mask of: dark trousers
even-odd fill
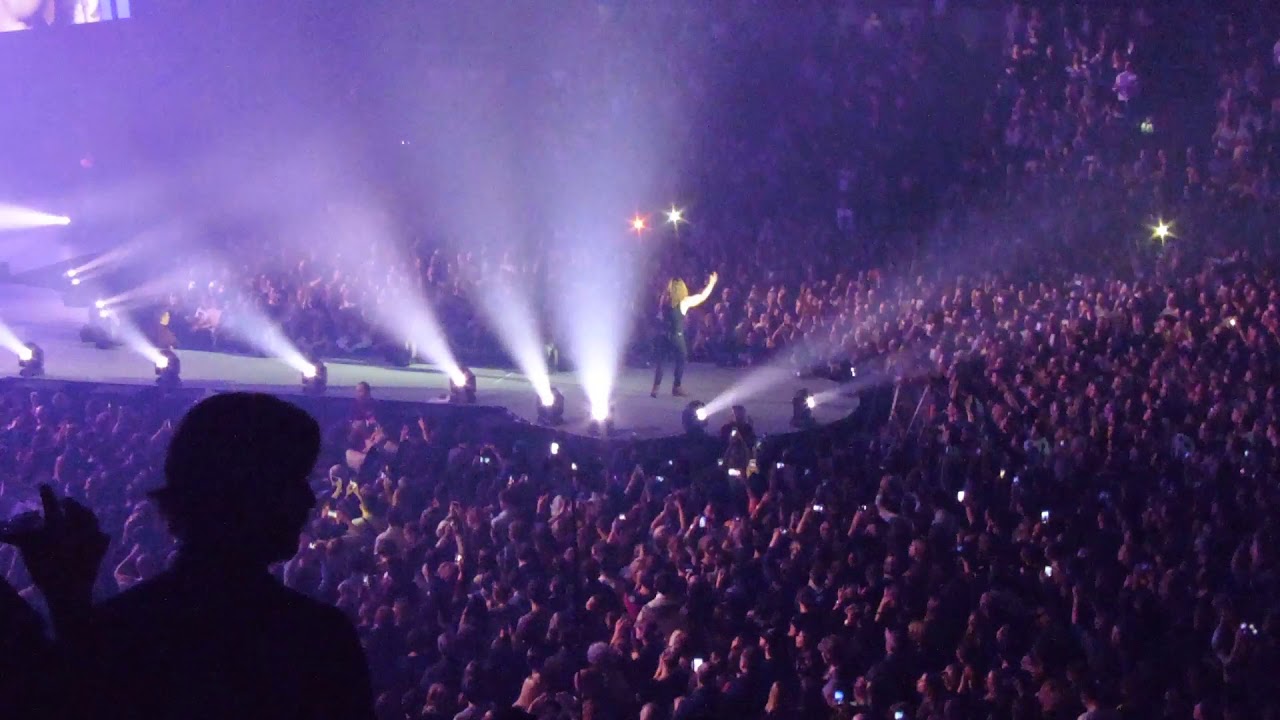
[[[673,335],[668,334],[658,337],[655,343],[655,352],[654,357],[655,363],[654,388],[660,387],[663,377],[664,362],[669,358],[673,360],[674,368],[674,388],[680,388],[688,355],[687,345],[683,334]]]

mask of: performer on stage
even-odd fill
[[[684,281],[678,277],[670,280],[661,300],[661,315],[662,331],[655,340],[655,372],[651,397],[657,398],[662,381],[664,361],[670,356],[674,362],[674,379],[672,391],[673,396],[684,396],[681,385],[688,352],[684,333],[686,316],[689,310],[700,305],[708,299],[718,279],[717,273],[712,272],[707,284],[701,292],[691,296]]]

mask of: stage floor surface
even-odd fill
[[[831,380],[797,378],[785,371],[718,367],[696,363],[688,365],[683,386],[688,398],[671,397],[669,371],[659,398],[650,398],[652,370],[641,368],[621,368],[614,387],[614,420],[617,433],[647,439],[681,434],[681,412],[692,398],[707,402],[733,389],[734,402],[745,404],[758,432],[776,434],[791,431],[792,397],[803,387],[823,398],[813,412],[817,422],[825,424],[845,418],[857,408],[857,398],[839,391]],[[80,341],[79,333],[88,311],[64,306],[60,295],[51,289],[0,283],[0,318],[22,341],[36,341],[46,352],[46,380],[151,386],[155,373],[149,361],[125,346],[102,350]],[[179,349],[183,387],[220,391],[253,390],[288,396],[302,393],[298,373],[277,359]],[[411,402],[444,402],[449,380],[436,366],[417,364],[403,368],[325,359],[329,372],[328,395],[350,396],[357,382],[369,382],[378,398]],[[530,423],[536,419],[536,401],[530,382],[520,373],[505,369],[472,368],[478,379],[478,405],[501,406]],[[558,372],[551,381],[566,397],[565,432],[586,435],[588,422],[587,397],[576,374]],[[713,429],[728,420],[728,409],[712,415],[708,422]],[[15,357],[3,376],[17,377]]]

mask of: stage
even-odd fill
[[[79,332],[86,319],[85,309],[66,307],[55,290],[16,284],[0,284],[0,317],[23,342],[35,341],[46,351],[45,380],[134,385],[154,385],[154,368],[148,360],[125,346],[102,350],[80,341]],[[689,364],[684,381],[685,399],[670,396],[670,372],[659,399],[649,397],[653,371],[641,368],[621,368],[613,390],[615,433],[647,440],[682,433],[681,412],[692,399],[707,402],[741,383],[753,370]],[[220,391],[251,390],[283,395],[301,395],[299,374],[280,360],[178,349],[183,387]],[[328,396],[350,396],[357,382],[369,382],[377,398],[414,402],[444,403],[449,381],[441,371],[429,364],[398,368],[325,358],[328,369]],[[796,378],[776,371],[765,389],[734,398],[746,406],[758,432],[772,434],[791,432],[792,398],[798,389],[807,388],[824,399],[812,412],[821,425],[848,417],[857,407],[857,398],[836,390],[838,386],[829,380]],[[472,368],[478,380],[478,405],[503,407],[528,423],[536,420],[536,398],[530,383],[518,372],[500,369]],[[587,435],[588,413],[586,396],[577,377],[570,372],[553,375],[552,384],[566,396],[564,432]],[[729,418],[727,409],[708,418],[713,430]],[[10,356],[3,375],[17,377],[17,358]]]

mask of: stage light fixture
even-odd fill
[[[44,372],[45,353],[42,348],[33,342],[29,342],[18,351],[20,376],[26,378],[42,376]]]
[[[630,224],[632,231],[636,233],[637,235],[643,233],[647,228],[647,222],[646,218],[638,214],[631,219]]]
[[[65,275],[68,279],[75,278],[78,274],[76,269],[73,268],[66,271]]]
[[[449,390],[449,402],[456,404],[475,404],[477,397],[477,380],[475,375],[469,368],[461,367],[450,377]]]
[[[667,222],[673,226],[678,228],[680,223],[684,222],[683,211],[673,205],[668,211],[666,211]]]
[[[167,348],[160,351],[155,363],[156,386],[163,388],[175,388],[181,386],[181,361],[172,349]]]
[[[327,388],[327,366],[317,358],[301,370],[301,382],[304,394],[313,395],[323,395]]]
[[[102,299],[97,299],[94,303],[95,308],[101,310],[105,309],[107,305],[106,301]]]
[[[791,426],[799,428],[810,428],[815,426],[816,422],[812,412],[817,404],[816,398],[811,394],[807,388],[802,388],[796,392],[793,398],[793,415],[791,421]]]
[[[694,400],[687,405],[682,413],[682,425],[686,434],[692,436],[705,434],[709,415],[704,404],[700,401]]]
[[[71,285],[75,286],[79,286],[81,283],[81,279],[78,277],[73,277],[70,281]]]
[[[544,425],[557,426],[564,423],[565,399],[562,393],[557,388],[552,388],[548,397],[540,398],[538,402],[537,413],[538,422]]]
[[[614,425],[612,409],[609,405],[591,407],[591,420],[588,424],[588,431],[590,435],[609,437],[614,433]]]

